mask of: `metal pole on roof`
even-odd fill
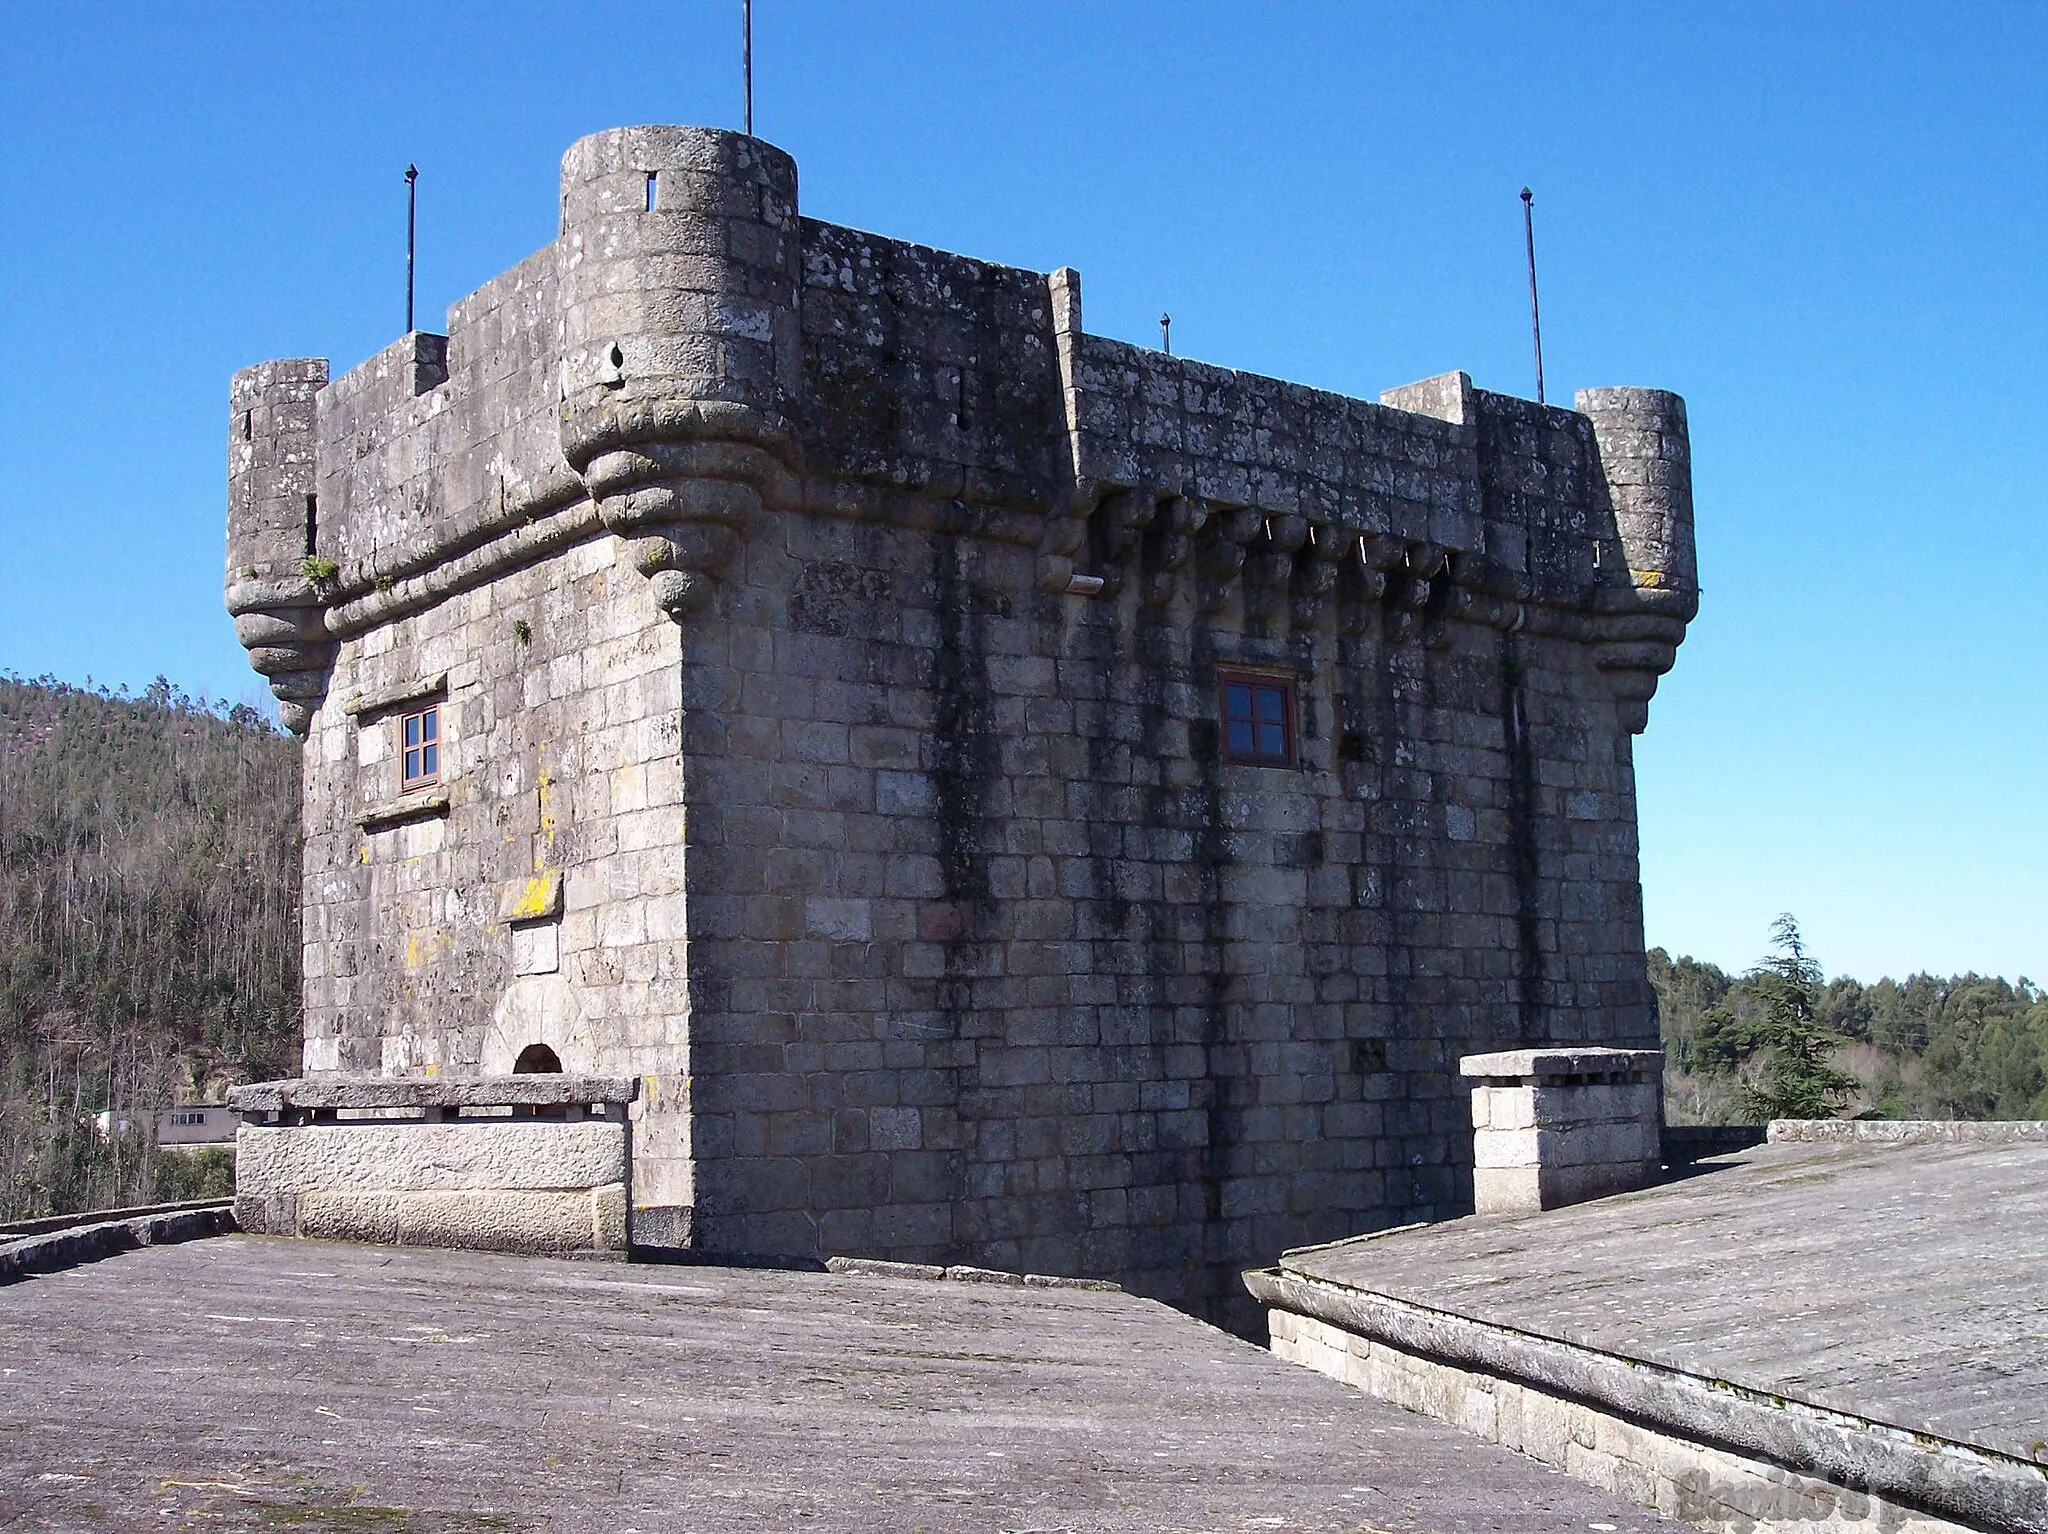
[[[742,0],[743,18],[744,130],[749,137],[753,135],[753,100],[751,50],[751,0]]]
[[[1535,251],[1533,233],[1533,193],[1526,185],[1520,194],[1524,209],[1526,243],[1536,383],[1536,399],[1539,404],[1545,403],[1545,395]]]
[[[419,174],[415,165],[409,163],[405,175],[408,192],[408,222],[406,276],[406,314],[405,331],[409,334],[414,330],[414,285],[416,242],[416,184]]]

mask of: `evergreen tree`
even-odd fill
[[[1757,1118],[1833,1118],[1862,1084],[1857,1078],[1833,1066],[1833,1054],[1846,1041],[1820,1019],[1824,976],[1819,965],[1806,950],[1795,919],[1788,913],[1779,915],[1772,928],[1775,952],[1763,960],[1752,980],[1762,1011],[1749,1025],[1749,1037],[1768,1053],[1762,1079],[1742,1092],[1743,1105]]]

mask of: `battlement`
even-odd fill
[[[1696,606],[1686,419],[1677,396],[1640,388],[1582,391],[1572,412],[1486,392],[1454,373],[1363,401],[1165,354],[1084,332],[1078,273],[1008,268],[799,217],[795,164],[769,144],[714,129],[631,128],[590,135],[564,155],[560,238],[451,308],[447,338],[415,332],[330,384],[320,359],[268,362],[238,375],[233,389],[229,609],[297,729],[314,697],[324,642],[422,606],[601,527],[628,539],[663,608],[680,619],[702,602],[764,508],[958,530],[1039,552],[1035,584],[1055,594],[1092,575],[1115,597],[1139,542],[1156,533],[1167,554],[1142,599],[1283,606],[1310,625],[1324,598],[1351,602],[1354,628],[1383,606],[1398,623],[1544,624],[1598,642],[1628,701],[1646,702]]]

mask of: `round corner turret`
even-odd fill
[[[1597,530],[1606,572],[1599,665],[1613,678],[1628,729],[1641,731],[1659,677],[1673,665],[1677,648],[1699,604],[1688,423],[1684,400],[1675,393],[1646,387],[1578,390],[1574,406],[1591,421],[1611,525]]]
[[[565,450],[576,468],[607,448],[701,431],[708,420],[750,411],[756,432],[787,424],[799,385],[798,289],[800,270],[796,165],[788,155],[759,139],[721,130],[685,126],[610,129],[578,140],[563,157],[562,176]]]
[[[631,542],[635,564],[653,579],[663,607],[676,616],[703,599],[705,576],[728,556],[792,448],[801,376],[799,290],[801,261],[796,164],[786,153],[757,138],[717,129],[651,126],[607,130],[576,141],[563,157],[559,265],[563,326],[561,439],[565,458],[582,478],[607,526]]]
[[[295,734],[303,734],[325,690],[333,648],[326,631],[321,575],[326,568],[318,541],[316,426],[316,396],[328,381],[328,361],[322,357],[267,361],[235,373],[230,390],[226,605],[254,668],[265,677],[279,702],[281,721]]]
[[[1647,388],[1608,388],[1578,390],[1574,404],[1592,423],[1614,519],[1613,536],[1632,584],[1639,589],[1696,595],[1697,581],[1688,423],[1684,400],[1673,392]]]

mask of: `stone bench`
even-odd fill
[[[237,1134],[236,1218],[244,1231],[288,1236],[560,1255],[627,1256],[631,1180],[629,1105],[638,1094],[638,1079],[537,1074],[478,1078],[317,1077],[252,1084],[231,1090],[227,1102],[241,1120]]]

